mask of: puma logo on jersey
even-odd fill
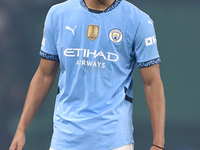
[[[74,31],[77,26],[76,26],[72,29],[68,26],[67,25],[65,29],[72,31],[72,34],[75,35]]]

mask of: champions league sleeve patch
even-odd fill
[[[114,29],[110,31],[109,36],[110,40],[115,43],[118,43],[122,41],[123,37],[123,36],[122,32],[118,29]]]
[[[45,36],[44,38],[45,34],[45,29],[44,27],[43,33],[42,44],[41,42],[42,46],[45,46]]]

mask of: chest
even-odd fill
[[[65,14],[59,18],[56,24],[56,38],[57,48],[59,56],[64,63],[77,64],[81,64],[85,65],[85,63],[90,62],[96,62],[97,66],[99,62],[107,64],[118,63],[122,62],[129,64],[131,58],[134,34],[133,35],[134,30],[130,28],[127,24],[130,21],[122,16],[118,18],[109,15],[101,14],[97,15],[85,13],[81,14],[82,13],[75,13],[73,14]]]

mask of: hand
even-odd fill
[[[23,146],[24,148],[25,142],[25,134],[21,132],[19,132],[17,131],[14,137],[10,147],[9,150],[22,150]]]

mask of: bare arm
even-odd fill
[[[21,150],[23,147],[25,143],[25,133],[28,127],[35,115],[38,110],[42,104],[50,90],[52,86],[56,76],[59,67],[59,63],[60,62],[47,60],[42,58],[39,66],[34,76],[33,77],[31,82],[29,88],[25,102],[25,103],[21,117],[13,140],[10,147],[10,150]]]
[[[163,85],[160,75],[159,65],[158,64],[145,68],[141,68],[140,70],[144,85],[144,89],[146,97],[148,109],[150,114],[152,127],[153,135],[153,144],[158,145],[156,146],[164,147],[165,140],[164,136],[165,124],[165,99]],[[154,146],[150,148],[152,149],[150,150],[160,150],[160,149]]]

